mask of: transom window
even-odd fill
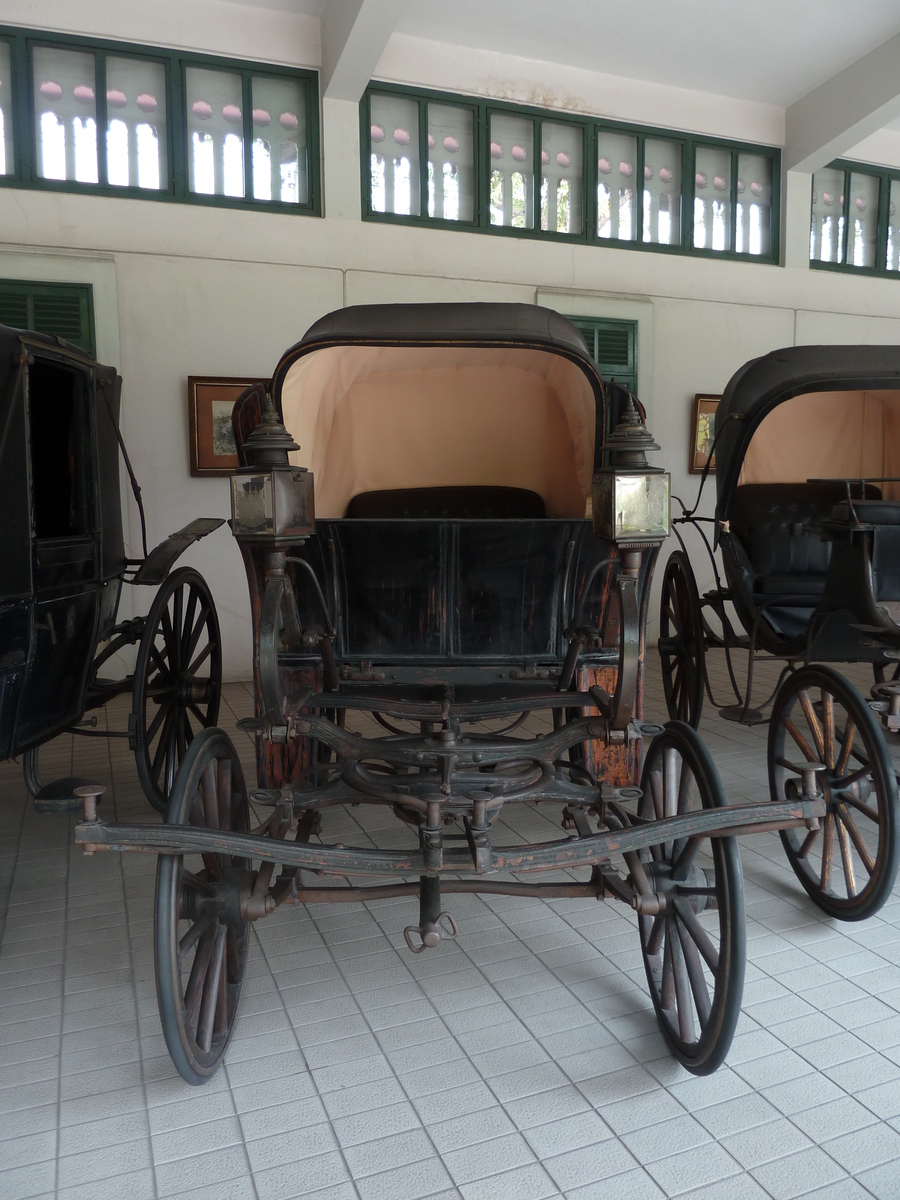
[[[878,274],[900,273],[900,171],[838,161],[814,174],[811,201],[810,258],[812,266],[832,269],[844,269]]]
[[[160,49],[59,37],[0,27],[0,182],[65,190],[81,190],[310,213],[319,213],[317,79],[315,73],[199,56],[183,56]]]
[[[575,114],[540,111],[414,89],[371,84],[361,106],[366,218],[443,225],[501,233],[771,261],[777,261],[780,151],[596,121]]]

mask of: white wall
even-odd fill
[[[334,101],[325,108],[325,219],[241,212],[174,204],[0,189],[0,277],[71,279],[94,283],[99,356],[119,367],[125,381],[123,424],[145,500],[151,541],[159,540],[197,515],[228,515],[227,480],[190,478],[188,467],[186,378],[192,374],[269,375],[280,356],[319,316],[344,304],[396,301],[505,300],[545,303],[571,315],[627,317],[639,323],[639,388],[676,493],[692,504],[698,478],[687,474],[689,423],[694,392],[718,393],[746,359],[793,342],[900,341],[900,285],[892,279],[855,278],[808,270],[809,176],[788,177],[786,267],[695,259],[607,247],[579,246],[364,223],[359,218],[358,120],[354,105]],[[629,82],[496,56],[481,56],[394,38],[378,75],[441,86],[560,106],[575,100],[589,112],[777,144],[782,117],[763,106]],[[3,19],[103,35],[315,66],[319,47],[309,19],[204,0],[184,15],[176,4],[73,3],[6,0]],[[247,676],[250,662],[249,611],[239,557],[227,531],[218,531],[185,557],[207,575],[220,608],[229,677]],[[711,486],[703,510],[711,511]]]

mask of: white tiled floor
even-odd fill
[[[877,917],[853,926],[829,921],[805,899],[773,833],[742,838],[750,955],[741,1024],[725,1066],[709,1078],[694,1078],[673,1063],[655,1026],[631,911],[611,903],[451,897],[461,939],[417,958],[403,948],[401,930],[417,913],[412,901],[281,911],[256,926],[240,1016],[225,1068],[203,1089],[182,1083],[167,1057],[157,1015],[151,944],[155,859],[139,855],[83,857],[72,845],[70,818],[35,816],[14,763],[0,770],[0,1083],[0,1199],[139,1200],[151,1197],[222,1200],[418,1200],[461,1196],[468,1200],[596,1200],[682,1196],[700,1200],[900,1198],[900,905],[897,894]],[[76,768],[112,787],[105,808],[121,820],[149,819],[125,743],[64,738],[41,755],[45,777]],[[765,797],[765,729],[742,730],[709,713],[702,726],[733,802]],[[339,819],[349,832],[357,820],[384,845],[406,837],[392,816],[359,809]],[[545,816],[526,809],[510,818],[511,831],[525,838],[549,834]],[[220,721],[227,729],[250,708],[245,688],[231,686]],[[660,691],[651,660],[646,716],[661,716]]]

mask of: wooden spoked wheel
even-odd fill
[[[234,1026],[247,959],[249,926],[240,916],[241,885],[249,880],[250,861],[218,852],[187,855],[160,855],[157,870],[155,926],[155,965],[160,1018],[167,1046],[179,1074],[190,1084],[201,1084],[214,1074],[222,1060]],[[165,823],[247,832],[249,828],[248,798],[238,755],[226,734],[215,728],[197,735],[180,766]]]
[[[683,551],[677,550],[669,557],[663,577],[661,597],[659,649],[667,709],[672,719],[685,722],[696,729],[699,725],[703,707],[705,684],[705,652],[699,594],[691,566]]]
[[[146,619],[135,668],[131,728],[138,775],[147,798],[156,810],[165,813],[178,768],[197,732],[217,724],[222,676],[221,640],[214,602],[204,578],[191,568],[182,568],[168,577],[160,587]]]
[[[846,920],[861,920],[875,913],[886,902],[895,881],[898,862],[898,798],[896,778],[887,745],[876,718],[857,689],[832,668],[809,665],[788,676],[776,695],[769,727],[768,766],[772,801],[797,798],[802,792],[799,773],[789,768],[806,762],[821,764],[825,769],[815,773],[817,791],[824,794],[827,810],[818,830],[790,829],[781,832],[788,859],[800,882],[817,905],[830,916]]]
[[[746,955],[742,873],[736,838],[682,837],[642,851],[639,856],[651,888],[662,903],[657,913],[639,912],[639,933],[650,993],[665,1038],[678,1060],[693,1074],[709,1074],[722,1064],[731,1044],[740,1014]],[[712,759],[696,732],[683,722],[670,722],[650,745],[644,764],[638,815],[650,821],[726,805],[727,800]]]

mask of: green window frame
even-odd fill
[[[813,174],[811,190],[810,243],[810,265],[812,269],[850,272],[862,275],[900,278],[900,169],[891,169],[848,160],[836,160]]]
[[[321,216],[321,189],[318,72],[209,55],[183,53],[146,45],[65,35],[0,25],[0,115],[3,121],[4,174],[0,174],[0,186],[183,203],[260,211]],[[75,96],[86,103],[84,120],[93,122],[91,160],[96,179],[79,178],[67,160],[66,177],[46,177],[45,145],[38,144],[37,121],[48,114],[36,111],[41,89],[33,70],[43,51],[56,54],[57,60],[93,57],[94,85],[75,89]],[[188,74],[193,69],[218,72],[237,82],[236,100],[227,117],[235,123],[231,132],[240,144],[242,194],[217,194],[190,189],[191,151]],[[160,186],[139,186],[131,177],[140,173],[128,166],[126,183],[109,183],[107,148],[118,105],[127,99],[119,89],[106,86],[113,71],[125,71],[130,60],[143,71],[154,71],[162,96],[150,96],[164,112],[149,118],[157,138]],[[254,147],[262,140],[274,162],[273,147],[283,156],[295,147],[297,190],[302,190],[304,139],[306,164],[306,198],[295,201],[254,197]],[[305,129],[289,111],[278,115],[295,121],[282,131],[270,112],[260,106],[254,111],[254,89],[267,87],[276,98],[279,85],[290,87],[304,107]],[[77,155],[78,134],[72,133],[73,152],[66,144],[66,154]],[[140,133],[135,126],[129,131],[133,147]],[[273,126],[278,142],[263,140]],[[136,97],[138,106],[147,94]]]
[[[432,227],[742,261],[778,264],[780,256],[781,149],[664,129],[598,120],[585,115],[528,107],[456,94],[371,82],[360,103],[361,201],[364,220]],[[435,174],[432,160],[437,144],[428,120],[431,109],[454,110],[472,130],[471,161],[461,164],[457,175],[460,203],[453,219],[438,213],[434,200]],[[645,180],[639,194],[631,196],[630,225],[616,220],[602,224],[605,203],[611,207],[610,178],[617,177],[620,165],[631,179]],[[569,229],[563,229],[557,182],[556,202],[547,199],[547,180],[562,162],[575,164],[566,181],[565,209]],[[391,211],[389,180],[401,169],[404,194],[411,198],[402,211]],[[405,113],[396,132],[383,124],[382,113]],[[509,144],[522,166],[518,182],[507,152]],[[678,229],[673,231],[671,215],[678,178]],[[633,147],[627,164],[612,152],[622,145]],[[655,170],[658,159],[670,153],[673,162]],[[500,187],[513,192],[511,207],[500,195]],[[468,173],[464,188],[472,190],[463,207],[463,170]],[[711,215],[708,234],[698,206]],[[399,148],[391,142],[394,134],[400,135]],[[495,133],[502,124],[509,137]],[[566,150],[553,153],[560,143]]]
[[[59,337],[95,356],[95,333],[92,285],[6,279],[0,279],[0,324]]]

